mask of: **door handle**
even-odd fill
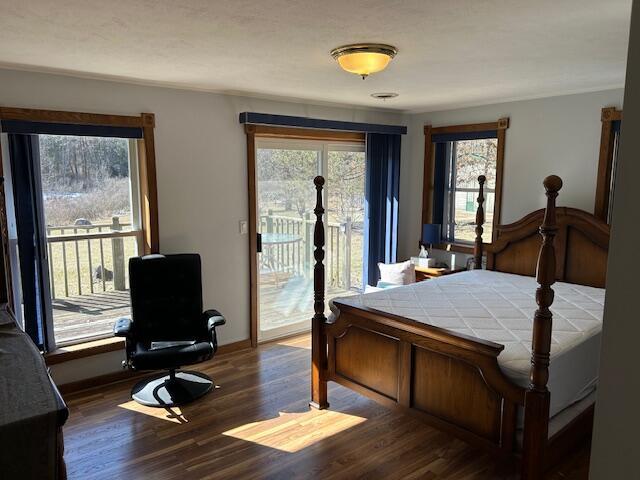
[[[262,251],[262,235],[259,233],[257,233],[257,253],[261,253]]]

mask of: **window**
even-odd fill
[[[494,229],[499,220],[501,184],[505,129],[509,126],[506,118],[494,123],[433,128],[429,126],[425,126],[425,169],[423,199],[423,224],[433,223],[442,225],[442,243],[459,246],[462,251],[471,247],[475,238],[475,219],[479,189],[478,177],[483,174],[487,179],[484,190],[485,210],[484,241],[489,244],[492,240]]]
[[[128,257],[158,252],[157,205],[153,135],[154,115],[121,116],[6,108],[0,107],[1,144],[6,194],[4,208],[0,208],[1,222],[10,227],[3,235],[2,243],[8,246],[9,266],[4,268],[11,285],[10,305],[19,323],[43,352],[50,352],[59,347],[112,335],[112,324],[118,317],[129,315]]]
[[[602,126],[600,152],[594,213],[597,217],[610,224],[614,194],[615,176],[616,178],[618,148],[622,118],[622,111],[611,107],[602,109],[601,116]]]
[[[442,220],[442,229],[443,241],[451,243],[472,243],[475,238],[475,219],[479,189],[478,176],[485,175],[487,179],[485,186],[485,220],[487,225],[485,229],[486,238],[491,238],[495,199],[497,137],[488,139],[453,141],[447,143],[445,150],[447,155],[445,167],[445,172],[446,183],[444,191],[444,204]]]
[[[39,159],[43,210],[46,229],[49,278],[55,341],[58,346],[112,334],[115,319],[130,315],[128,260],[142,252],[142,234],[140,222],[139,187],[136,141],[124,138],[59,135],[39,135]]]

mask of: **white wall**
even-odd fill
[[[606,91],[498,104],[447,111],[410,115],[407,141],[403,143],[403,154],[401,170],[401,203],[399,223],[400,235],[399,257],[404,258],[415,255],[421,230],[422,190],[424,151],[423,125],[441,126],[495,121],[502,117],[510,117],[510,126],[506,134],[501,224],[513,222],[532,210],[544,207],[543,178],[550,174],[560,175],[564,180],[564,186],[559,199],[559,204],[593,211],[601,125],[600,116],[601,108],[608,106],[622,107],[623,89]]]
[[[640,147],[640,91],[627,87],[624,100],[625,107],[619,156],[619,169],[616,179],[611,235],[600,364],[600,378],[598,388],[592,446],[590,478],[594,480],[623,479],[636,479],[640,477],[638,429],[640,425],[640,376],[637,371],[638,359],[638,340],[640,336],[640,317],[637,312],[638,282],[638,272],[640,268],[640,258],[637,247],[640,230],[637,202],[637,195],[640,178],[640,163],[637,158]],[[631,32],[628,59],[626,85],[631,86],[640,82],[640,5],[634,1],[631,23]]]
[[[249,286],[248,237],[239,234],[239,220],[248,218],[246,148],[244,130],[238,122],[238,112],[250,111],[349,121],[396,124],[402,120],[401,115],[380,111],[279,102],[260,99],[102,81],[36,73],[0,70],[0,105],[5,106],[137,115],[143,112],[153,112],[156,116],[155,136],[159,203],[159,222],[161,251],[166,253],[185,252],[199,252],[203,258],[204,306],[218,308],[227,317],[228,323],[219,332],[221,345],[249,338]],[[53,366],[54,375],[63,383],[119,369],[119,355],[111,354],[98,359]]]

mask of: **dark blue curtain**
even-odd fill
[[[16,134],[24,134],[28,135],[39,134],[62,135],[86,136],[103,137],[128,138],[140,139],[143,138],[142,128],[138,127],[124,127],[101,125],[69,124],[12,120],[3,120],[0,122],[3,133]]]
[[[612,129],[614,133],[619,133],[621,130],[621,120],[617,120],[612,122]]]
[[[444,217],[444,201],[446,181],[446,174],[447,152],[450,147],[450,143],[438,142],[440,143],[435,143],[434,164],[434,188],[432,214],[432,223],[442,225]]]
[[[49,313],[47,297],[49,293],[48,277],[45,270],[46,260],[46,237],[42,212],[42,201],[40,196],[39,155],[38,137],[35,135],[9,134],[8,138],[17,230],[24,325],[25,331],[39,348],[44,351],[54,348],[51,322],[47,320]]]
[[[254,112],[243,112],[239,114],[239,123],[244,124],[282,126],[287,126],[297,128],[302,128],[323,129],[345,131],[353,131],[369,133],[396,134],[407,134],[407,127],[399,125],[385,125],[343,121],[319,119],[304,117],[260,113]]]
[[[363,282],[370,285],[376,285],[379,278],[378,262],[391,263],[396,262],[400,167],[401,135],[397,134],[387,134],[369,133],[366,137],[366,179],[365,196],[364,255]]]

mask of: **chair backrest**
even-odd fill
[[[132,315],[134,324],[134,335],[137,341],[145,343],[153,341],[189,340],[204,340],[208,338],[206,323],[203,319],[203,309],[200,255],[194,254],[156,255],[130,258],[129,271]]]

